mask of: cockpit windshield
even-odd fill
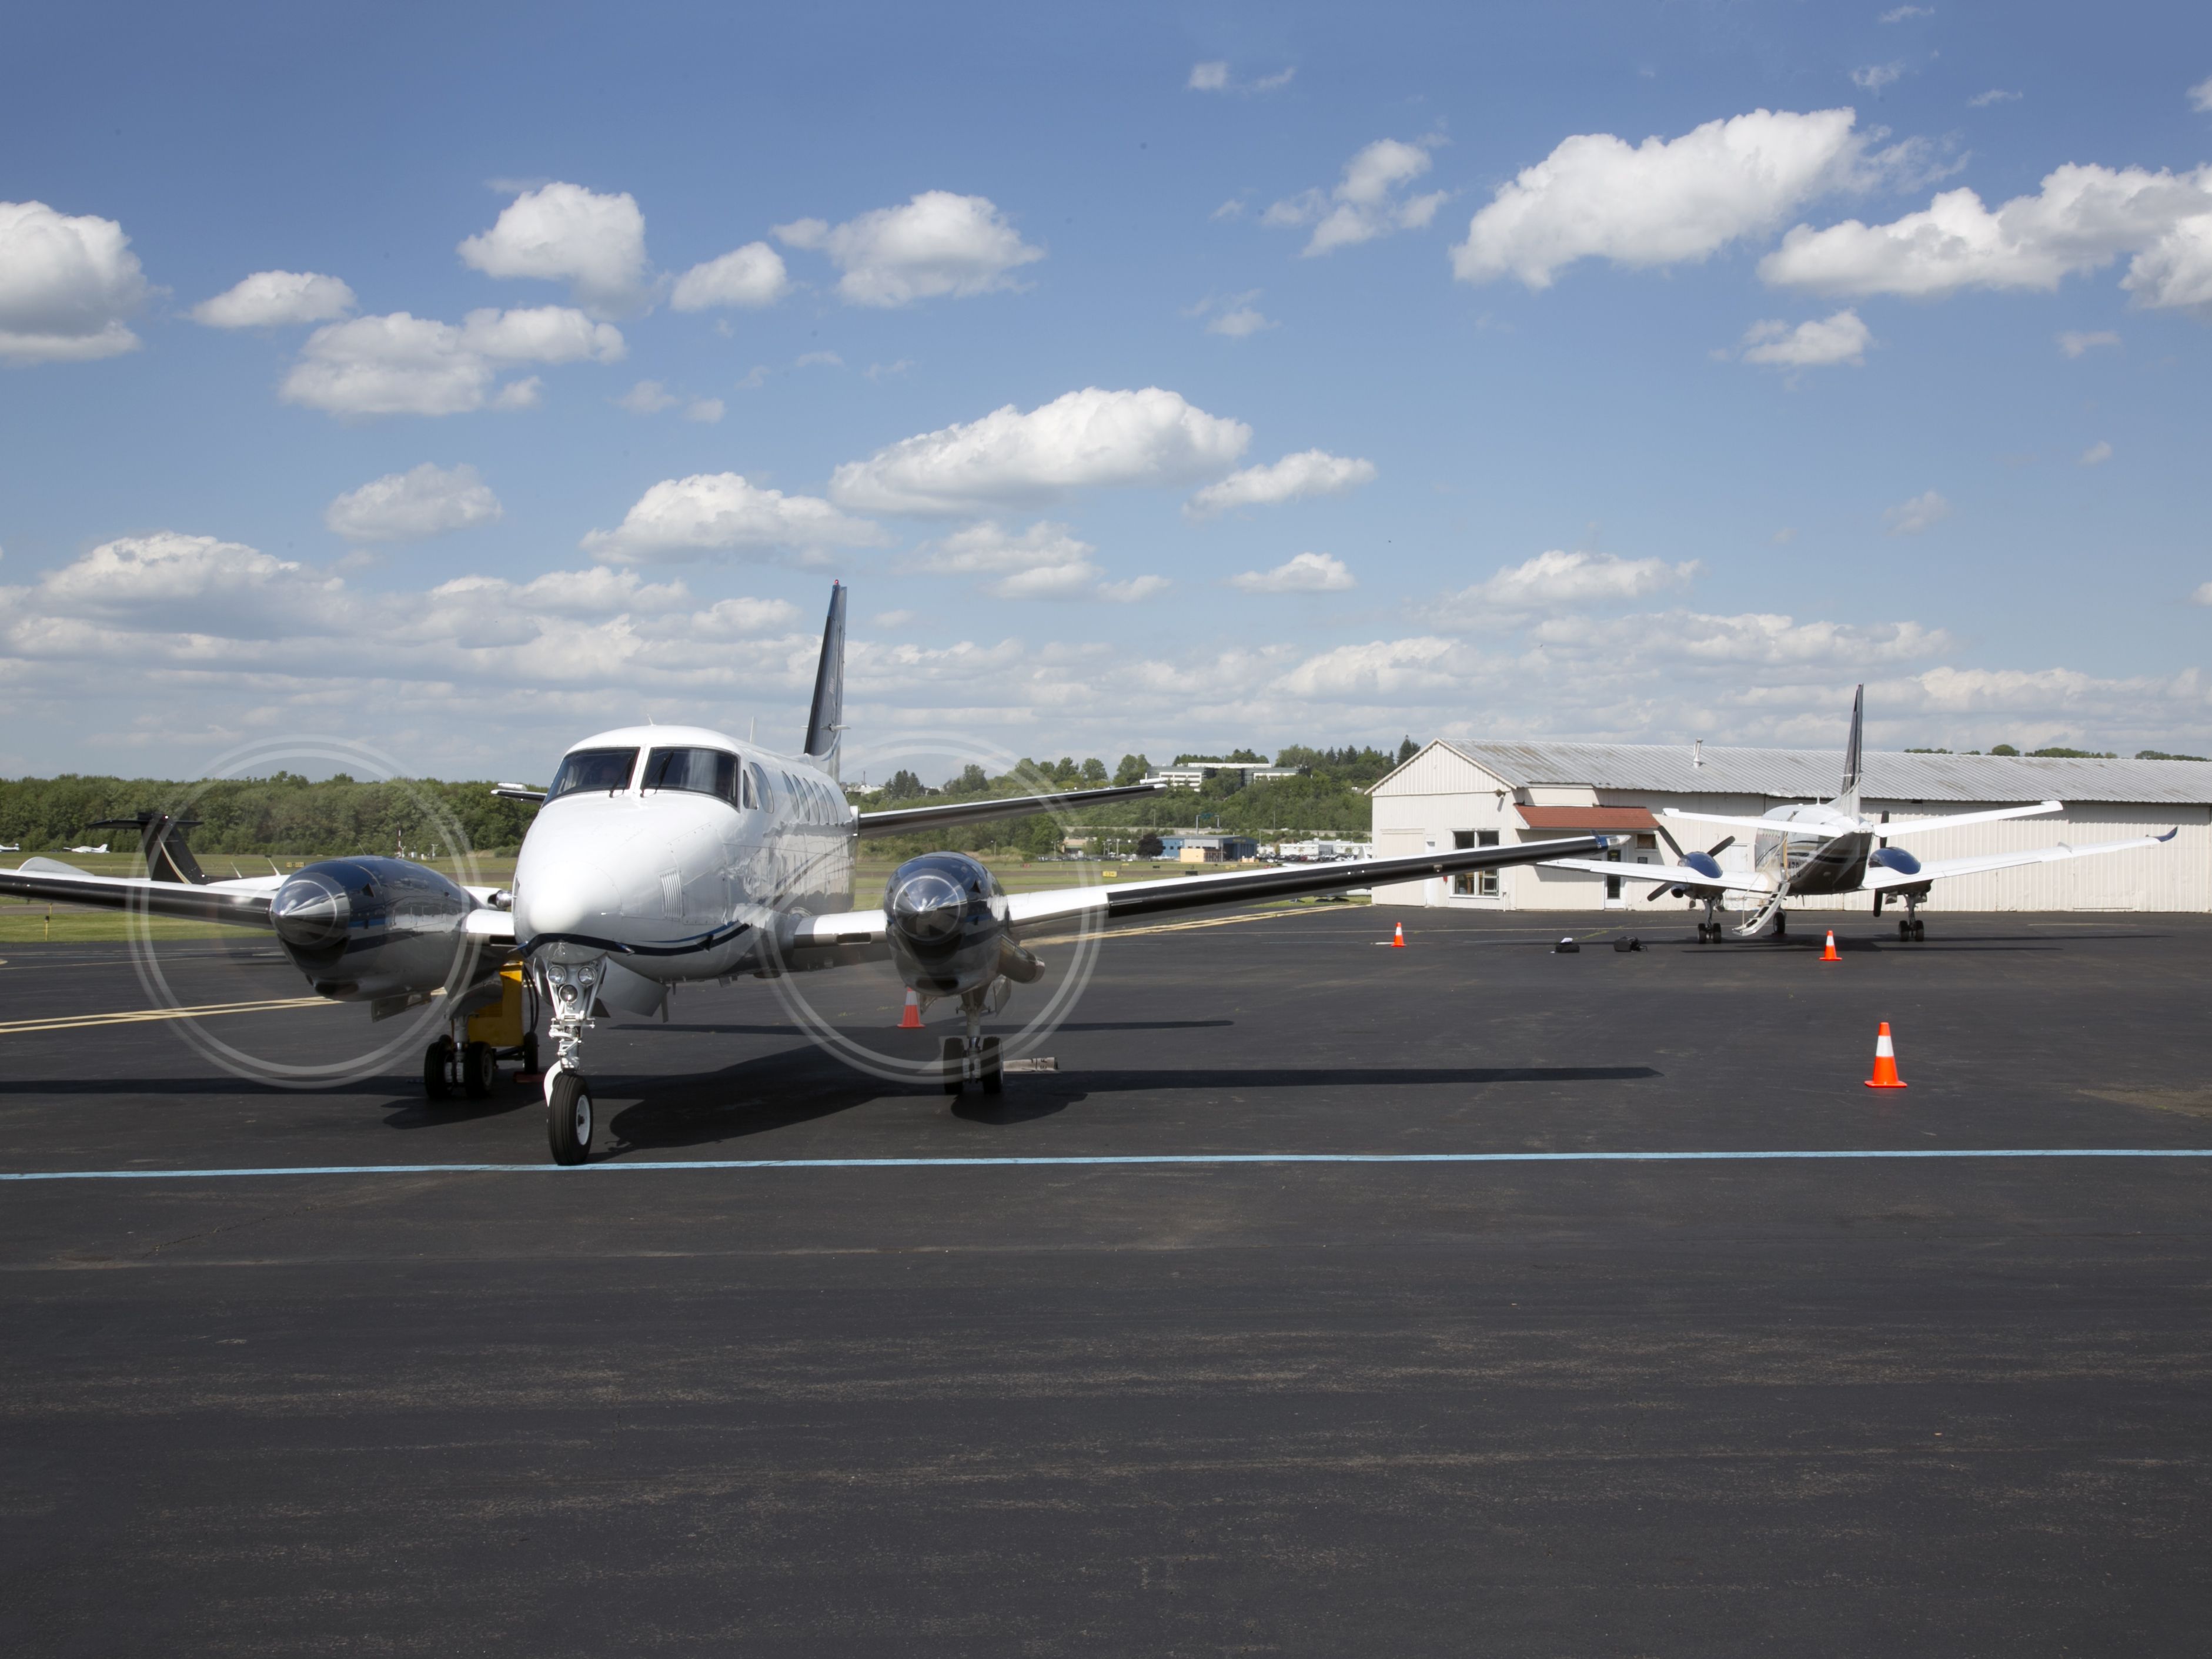
[[[565,757],[544,797],[548,802],[567,793],[593,791],[616,792],[627,788],[639,751],[633,748],[574,750]]]
[[[647,791],[665,789],[684,790],[715,795],[734,805],[739,805],[738,763],[734,754],[703,748],[658,748],[650,750],[641,787]]]

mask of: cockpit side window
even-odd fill
[[[668,789],[713,794],[736,806],[739,799],[738,757],[724,751],[702,748],[657,748],[650,750],[641,786],[647,791]]]
[[[740,767],[742,783],[742,808],[747,811],[757,811],[760,805],[760,793],[756,781],[760,775],[759,767],[748,763]]]
[[[596,791],[617,792],[628,787],[639,751],[634,748],[574,750],[564,757],[546,793],[548,802],[567,793]]]

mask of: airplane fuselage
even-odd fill
[[[1762,823],[1774,826],[1755,832],[1753,850],[1754,867],[1779,882],[1779,890],[1791,896],[1847,894],[1861,889],[1875,839],[1853,820],[1820,803],[1800,803],[1777,807],[1762,815]]]

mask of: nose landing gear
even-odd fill
[[[950,1097],[962,1094],[968,1081],[976,1081],[985,1095],[996,1096],[1003,1092],[1003,1068],[1000,1037],[981,1036],[981,1023],[987,1012],[995,1012],[993,993],[1003,990],[1003,980],[984,991],[963,994],[962,1003],[967,1032],[965,1038],[945,1038],[940,1052],[944,1091]],[[1003,1004],[1003,994],[995,1000]]]

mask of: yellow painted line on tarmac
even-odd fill
[[[1254,912],[1224,917],[1137,927],[1118,928],[1092,933],[1055,936],[1022,941],[1025,944],[1050,945],[1100,939],[1114,939],[1224,927],[1267,919],[1305,914],[1295,908]]]
[[[153,1009],[4,1022],[0,1022],[0,1036],[33,1033],[178,1019],[195,1019],[222,1015],[342,1005],[321,997],[309,996],[169,1009]]]

